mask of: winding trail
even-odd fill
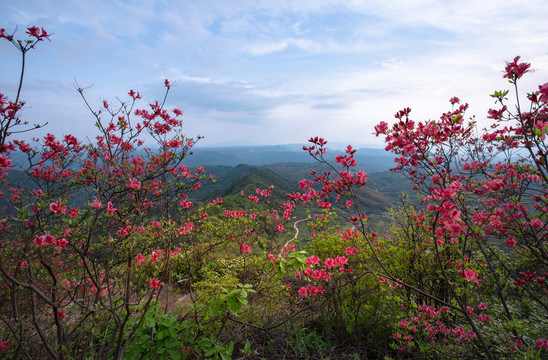
[[[299,234],[299,229],[297,225],[301,222],[307,220],[311,218],[311,217],[309,214],[307,217],[296,221],[293,224],[293,226],[296,232],[293,238],[287,241],[281,249],[278,255],[279,258],[282,255],[283,251],[283,249],[287,247],[292,241],[296,240]]]

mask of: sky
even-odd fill
[[[411,117],[417,121],[437,118],[444,112],[451,110],[449,99],[455,95],[471,105],[466,116],[474,117],[484,126],[487,110],[496,107],[489,95],[496,90],[510,89],[510,84],[501,75],[506,62],[519,55],[536,70],[521,82],[523,92],[533,91],[548,81],[548,0],[515,1],[495,0],[478,1],[410,0],[385,1],[321,0],[308,1],[292,0],[203,0],[199,1],[137,0],[28,0],[16,1],[0,0],[2,15],[0,26],[10,33],[17,27],[16,37],[26,38],[26,27],[36,25],[53,34],[50,41],[42,42],[28,55],[22,97],[27,103],[21,117],[31,123],[48,123],[47,127],[26,136],[73,134],[80,138],[95,137],[94,118],[75,89],[75,81],[86,90],[86,98],[94,109],[100,109],[103,99],[114,104],[118,99],[126,100],[129,89],[139,91],[143,97],[140,107],[163,98],[163,80],[168,79],[173,83],[166,106],[183,110],[184,131],[187,137],[205,136],[198,145],[206,147],[252,145],[305,144],[311,136],[321,136],[333,144],[382,148],[383,140],[374,136],[374,126],[381,121],[395,122],[394,114],[402,108],[411,107]],[[14,98],[20,73],[21,59],[15,48],[6,40],[0,42],[0,93]]]

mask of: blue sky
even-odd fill
[[[25,27],[35,25],[53,33],[52,42],[42,42],[29,57],[23,95],[28,104],[22,117],[32,123],[49,121],[46,131],[56,134],[72,133],[81,138],[95,134],[92,115],[85,109],[73,84],[75,78],[82,87],[93,85],[87,92],[87,99],[98,109],[104,99],[113,102],[118,97],[124,99],[130,88],[139,91],[148,102],[161,98],[165,77],[174,83],[167,105],[183,109],[186,136],[205,135],[200,146],[281,144],[305,143],[310,136],[322,136],[333,143],[380,147],[383,141],[372,135],[374,125],[381,121],[393,122],[396,111],[409,106],[416,121],[433,118],[450,109],[449,98],[456,95],[470,104],[469,116],[475,115],[481,125],[492,100],[488,95],[495,90],[509,88],[501,73],[506,61],[519,54],[537,70],[522,83],[524,91],[531,91],[548,81],[548,2],[544,0],[488,1],[354,1],[348,0],[210,1],[88,0],[84,1],[40,0],[2,1],[2,27],[10,34],[17,25],[20,38],[25,36]],[[14,97],[18,78],[19,60],[17,52],[6,40],[0,46],[0,93]]]

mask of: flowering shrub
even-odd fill
[[[519,351],[532,346],[535,340],[546,336],[546,328],[527,325],[528,321],[516,308],[517,304],[530,303],[529,307],[547,310],[548,300],[543,278],[547,270],[546,243],[546,194],[546,150],[545,136],[548,111],[546,104],[547,84],[539,86],[539,90],[527,95],[529,103],[524,107],[520,101],[518,81],[529,69],[530,64],[520,62],[518,57],[507,64],[504,75],[514,87],[517,106],[510,106],[506,97],[510,91],[497,91],[492,96],[499,105],[499,109],[489,111],[488,117],[495,122],[490,128],[477,133],[474,121],[465,122],[464,115],[467,105],[461,104],[458,98],[451,99],[453,110],[442,115],[439,121],[414,123],[409,117],[409,108],[395,115],[399,121],[390,128],[383,128],[378,132],[386,135],[387,149],[399,155],[397,168],[406,172],[424,198],[427,219],[425,223],[429,226],[437,264],[447,285],[451,301],[466,320],[467,324],[475,334],[487,357],[500,357],[504,350],[497,347],[496,339],[505,344],[521,344]],[[487,315],[474,316],[468,309],[479,300],[501,308],[495,320]],[[503,329],[502,339],[488,337],[478,328],[481,323],[490,323]],[[448,260],[445,256],[448,252],[452,254]]]
[[[163,103],[153,102],[144,109],[135,109],[141,94],[131,90],[128,100],[113,104],[104,101],[100,109],[94,110],[85,98],[83,89],[77,89],[95,118],[99,134],[93,143],[83,143],[71,135],[58,138],[51,133],[32,146],[22,141],[8,139],[16,127],[24,125],[16,113],[23,105],[18,93],[15,102],[7,101],[2,95],[2,180],[9,196],[2,218],[2,241],[1,248],[2,302],[2,317],[4,325],[15,338],[12,351],[32,351],[23,344],[38,343],[52,358],[63,358],[65,354],[97,351],[105,356],[120,357],[135,331],[128,319],[137,314],[131,305],[145,299],[148,305],[164,284],[154,276],[142,282],[150,289],[146,291],[136,283],[135,272],[144,255],[167,266],[170,255],[158,258],[158,254],[172,254],[171,247],[178,237],[173,216],[191,206],[187,193],[198,186],[205,177],[203,169],[189,170],[181,163],[195,142],[182,135],[181,113],[177,108],[168,113]],[[15,40],[2,29],[2,36],[13,43],[23,55],[40,41],[51,35],[32,26],[27,32],[32,40]],[[27,155],[28,165],[22,177],[8,176],[13,168],[9,156],[15,150]],[[104,327],[109,329],[112,338],[93,340],[93,334]],[[141,148],[145,136],[155,143],[154,148]],[[31,187],[24,188],[18,184],[28,178],[32,181]],[[166,97],[171,85],[165,81]],[[146,306],[140,310],[142,318],[147,310]],[[89,325],[93,318],[96,325]]]
[[[548,329],[543,315],[548,307],[545,279],[547,272],[547,161],[546,133],[548,129],[548,84],[540,85],[538,90],[527,95],[529,103],[525,107],[520,100],[518,81],[530,69],[530,64],[520,63],[517,57],[506,65],[505,76],[514,87],[516,107],[508,105],[508,91],[497,91],[492,96],[501,108],[489,111],[488,118],[495,120],[491,128],[478,131],[474,120],[465,121],[465,112],[468,106],[455,97],[450,100],[453,108],[436,120],[416,122],[410,118],[411,108],[406,108],[395,114],[397,122],[391,126],[383,121],[375,127],[377,134],[386,136],[387,149],[397,154],[395,170],[404,172],[415,183],[415,190],[421,194],[425,209],[419,212],[407,211],[394,233],[397,238],[386,247],[369,243],[368,248],[377,265],[369,268],[379,274],[381,283],[396,284],[394,295],[403,291],[408,295],[401,308],[415,320],[414,325],[403,319],[394,338],[399,349],[403,351],[413,346],[426,351],[423,335],[432,341],[427,351],[437,350],[442,357],[478,354],[489,359],[515,356],[515,352],[540,355]],[[366,218],[357,205],[356,189],[365,184],[368,176],[362,172],[352,172],[354,149],[349,146],[345,155],[335,158],[342,169],[335,168],[320,175],[313,173],[314,181],[302,180],[301,187],[305,192],[297,197],[304,202],[314,200],[319,207],[339,212],[364,236],[368,236]],[[319,161],[325,164],[326,140],[312,137],[311,146],[303,148]],[[433,305],[446,310],[427,321],[413,309]],[[393,256],[405,263],[393,263]],[[417,265],[425,273],[416,272]],[[405,257],[398,255],[404,249]]]
[[[280,290],[282,283],[272,270],[265,270],[270,261],[264,251],[272,249],[275,240],[291,217],[295,203],[286,200],[279,213],[270,202],[272,187],[241,196],[255,206],[249,210],[224,208],[223,199],[219,198],[205,204],[195,204],[188,195],[210,179],[203,168],[189,169],[183,163],[196,141],[183,135],[182,111],[175,109],[169,111],[163,106],[172,84],[165,80],[165,98],[138,109],[141,94],[133,90],[128,91],[128,100],[111,103],[105,99],[98,109],[87,101],[84,88],[77,89],[94,118],[98,133],[94,140],[84,143],[70,135],[57,136],[51,133],[32,144],[11,138],[26,123],[18,118],[18,112],[25,102],[19,100],[23,78],[22,72],[16,100],[12,102],[1,95],[0,197],[3,201],[0,242],[0,320],[1,351],[6,355],[22,354],[28,358],[45,357],[60,359],[71,357],[118,358],[129,356],[184,358],[193,354],[227,357],[233,352],[234,342],[226,343],[218,341],[218,334],[236,327],[249,327],[243,320],[267,322],[274,317],[282,326],[288,319],[277,317],[276,311],[297,296]],[[11,42],[24,55],[51,34],[32,26],[27,32],[31,40],[18,40],[1,29],[0,36]],[[186,311],[160,315],[159,298],[169,305],[169,297],[177,295],[183,291]],[[258,306],[274,311],[249,311],[247,296],[256,292],[271,293],[273,288],[278,292]],[[26,165],[12,163],[13,152],[23,153],[27,159]],[[168,330],[166,324],[184,320],[186,325]],[[151,350],[163,344],[170,344],[168,349]]]

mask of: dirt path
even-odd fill
[[[293,224],[293,226],[296,232],[295,233],[294,237],[286,242],[284,246],[281,249],[278,255],[279,258],[282,255],[283,249],[289,245],[292,241],[296,240],[299,234],[299,229],[297,225],[301,222],[310,219],[310,215],[306,216],[308,217],[295,221]]]

